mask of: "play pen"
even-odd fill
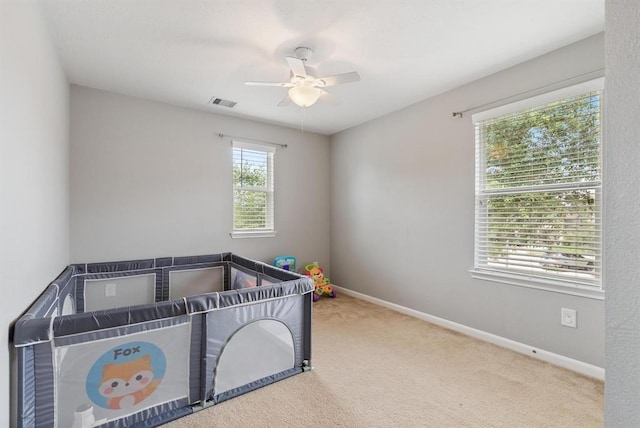
[[[309,369],[311,354],[311,312],[314,284],[312,279],[229,253],[211,255],[69,265],[15,324],[14,338],[18,359],[18,427],[155,426]]]

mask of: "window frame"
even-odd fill
[[[274,237],[278,234],[275,228],[275,163],[276,147],[271,144],[255,142],[250,142],[234,139],[231,142],[232,151],[231,155],[232,161],[232,230],[229,235],[233,238],[259,238]],[[236,186],[233,177],[233,168],[235,164],[234,157],[234,153],[236,149],[263,152],[267,154],[267,183],[265,187],[240,186]],[[236,198],[235,194],[237,190],[252,192],[266,193],[267,214],[269,221],[268,227],[262,228],[236,228],[236,220],[235,216]]]
[[[595,196],[598,200],[598,211],[595,216],[599,219],[598,252],[602,263],[604,247],[602,236],[603,217],[602,196],[603,170],[603,157],[602,153],[603,137],[603,105],[604,77],[556,90],[552,91],[473,114],[472,119],[475,129],[476,164],[475,183],[474,240],[474,266],[469,271],[472,278],[505,284],[525,287],[597,299],[604,299],[604,287],[602,281],[602,270],[594,285],[587,285],[568,278],[564,280],[559,274],[557,278],[544,277],[529,273],[512,271],[504,268],[495,270],[480,262],[482,251],[486,249],[486,243],[479,242],[480,226],[480,221],[483,217],[481,205],[482,200],[501,192],[488,191],[483,187],[486,171],[482,170],[486,163],[486,146],[479,147],[482,138],[479,124],[493,118],[521,111],[593,92],[599,92],[600,126],[599,162],[600,168],[600,179],[598,183],[588,188],[595,188]],[[559,185],[555,187],[576,189],[580,188],[580,184],[574,183]]]

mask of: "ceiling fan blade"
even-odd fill
[[[297,76],[306,77],[306,72],[304,64],[304,61],[298,58],[287,56],[286,59],[292,72],[294,76]]]
[[[285,107],[291,105],[292,101],[290,97],[287,95],[285,98],[280,101],[277,105],[279,107]]]
[[[252,81],[245,81],[245,85],[250,86],[264,86],[285,87],[292,87],[296,85],[290,82],[274,82]]]
[[[335,106],[339,105],[342,101],[339,98],[332,94],[326,91],[322,90],[321,91],[320,100],[321,100]]]
[[[330,86],[347,83],[359,81],[360,77],[357,72],[353,71],[353,72],[344,73],[325,77],[319,77],[314,81],[313,86],[323,87],[326,86]]]

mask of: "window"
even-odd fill
[[[601,79],[473,115],[476,132],[476,193],[474,277],[588,296],[601,296],[601,181],[601,91],[603,83]]]
[[[268,145],[233,141],[233,228],[232,237],[262,237],[275,236],[274,223],[274,165],[275,147]]]

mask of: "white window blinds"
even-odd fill
[[[475,269],[487,272],[505,273],[570,286],[600,288],[602,259],[601,252],[601,91],[584,85],[556,95],[556,101],[549,101],[555,94],[544,94],[545,103],[524,108],[521,102],[517,108],[508,106],[474,116],[476,131],[476,188]]]
[[[267,145],[237,141],[233,141],[233,232],[268,232],[274,230],[274,165],[275,147]]]

